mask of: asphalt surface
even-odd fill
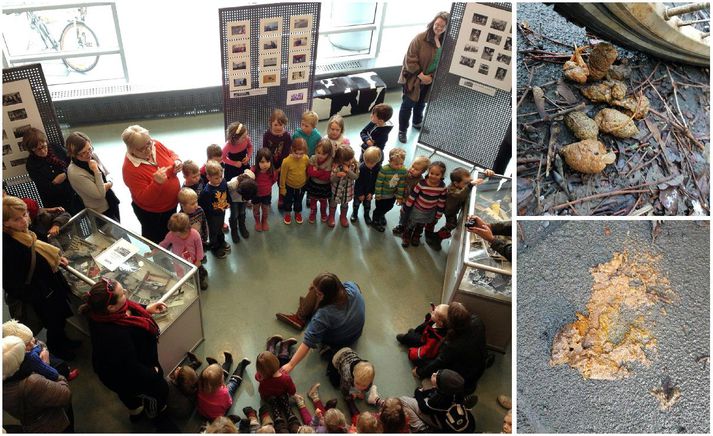
[[[666,221],[652,245],[652,221],[578,221],[562,222],[526,221],[521,223],[525,238],[518,251],[517,302],[517,431],[521,433],[539,432],[616,433],[710,433],[710,366],[706,363],[698,363],[696,359],[710,354],[710,280],[709,223],[688,221]],[[670,281],[672,290],[679,296],[678,301],[664,305],[667,315],[659,315],[650,330],[657,340],[657,351],[649,354],[651,366],[633,365],[630,377],[614,381],[584,380],[578,371],[566,365],[550,367],[548,363],[553,339],[560,326],[575,320],[575,311],[584,311],[591,294],[592,278],[588,269],[612,259],[612,254],[625,250],[663,255],[659,266]],[[680,388],[682,397],[668,412],[660,411],[658,401],[648,391],[660,386],[666,375]]]

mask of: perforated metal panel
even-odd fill
[[[460,76],[448,73],[455,50],[455,45],[465,9],[465,3],[453,3],[448,33],[448,42],[444,44],[438,68],[435,75],[425,118],[418,142],[483,167],[492,168],[509,125],[512,123],[512,110],[511,93],[497,90],[494,96],[487,95],[459,85]],[[489,6],[511,11],[511,3],[483,3]]]
[[[224,123],[226,128],[231,122],[238,121],[247,126],[254,145],[254,154],[260,147],[263,134],[268,127],[270,114],[274,108],[281,108],[289,118],[288,130],[293,133],[299,126],[302,113],[311,108],[320,16],[320,3],[285,3],[219,9],[222,65],[223,71]],[[259,87],[259,49],[260,19],[282,17],[280,80],[280,86],[267,87],[267,94],[236,98],[230,98],[228,61],[230,45],[227,38],[226,25],[232,21],[250,20],[250,73],[253,90]],[[290,44],[290,16],[312,15],[312,25],[307,34],[310,36],[309,46],[311,55],[309,61],[307,82],[288,85],[288,75]],[[306,89],[307,89],[307,102],[291,105],[286,104],[288,90]]]

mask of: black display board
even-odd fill
[[[464,18],[465,3],[453,3],[446,41],[443,46],[441,57],[434,79],[423,125],[417,142],[423,145],[486,168],[493,168],[505,136],[512,121],[512,93],[498,90],[491,96],[460,85],[461,77],[449,72],[461,24]],[[511,11],[511,3],[483,3],[496,8]]]
[[[285,3],[224,8],[219,10],[224,107],[224,123],[226,128],[231,122],[238,121],[246,125],[253,142],[255,152],[260,148],[263,133],[268,129],[270,113],[276,108],[282,109],[289,119],[288,130],[293,133],[299,126],[302,113],[311,108],[320,16],[320,3]],[[279,76],[279,85],[264,87],[262,78],[265,74],[274,73]],[[240,79],[248,77],[249,89],[235,89],[235,77]],[[303,71],[298,83],[287,83],[293,81],[292,72]],[[302,97],[297,104],[286,104],[290,96]],[[305,54],[304,62],[296,63],[300,54]],[[280,47],[275,49],[268,48],[276,44]],[[277,29],[272,31],[276,22]],[[278,65],[272,65],[276,59]]]

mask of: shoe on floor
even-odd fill
[[[407,141],[407,137],[406,132],[400,132],[399,130],[398,137],[399,142],[404,143],[404,145]]]
[[[510,397],[506,395],[499,395],[497,398],[498,403],[504,408],[508,410],[512,408],[512,402]]]
[[[422,126],[422,122],[418,122],[420,123],[413,123],[412,126],[414,129],[419,130],[420,130]]]
[[[299,213],[295,213],[295,222],[298,224],[302,224],[303,222],[303,218],[301,214],[301,213],[297,212]]]
[[[277,313],[276,316],[277,319],[299,330],[303,330],[305,326],[305,322],[299,318],[296,314]]]
[[[291,224],[292,220],[291,214],[287,213],[286,213],[283,220],[284,224],[288,225]]]

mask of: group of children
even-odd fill
[[[185,363],[167,377],[171,390],[168,408],[182,416],[189,416],[192,408],[196,408],[200,416],[211,421],[205,432],[296,433],[374,433],[381,432],[390,433],[409,432],[409,424],[402,397],[381,398],[374,383],[375,375],[374,365],[349,348],[341,348],[332,357],[327,371],[331,384],[340,391],[351,415],[351,421],[337,407],[338,399],[333,399],[323,403],[319,395],[319,383],[315,383],[307,393],[315,409],[313,416],[307,408],[304,396],[300,395],[291,376],[281,371],[281,366],[291,359],[297,339],[273,335],[266,340],[266,350],[257,355],[255,380],[259,383],[258,390],[263,405],[256,410],[249,406],[242,409],[246,419],[227,414],[233,402],[232,398],[242,381],[245,369],[251,362],[244,358],[231,375],[232,355],[224,351],[225,361],[221,368],[213,358],[207,358],[209,365],[198,376],[195,371],[203,364],[194,354],[187,353]],[[415,394],[421,411],[428,414],[446,430],[470,432],[474,431],[474,421],[467,409],[463,412],[467,422],[461,430],[452,426],[453,404],[463,410],[463,379],[453,371],[442,370],[432,376],[433,389],[417,389]],[[400,343],[408,346],[408,357],[417,367],[435,358],[446,332],[448,305],[442,304],[437,306],[433,305],[422,324],[397,338]],[[360,412],[355,402],[359,398],[378,408],[378,412]],[[297,406],[299,416],[292,411],[292,403]]]
[[[238,122],[231,123],[226,130],[227,141],[223,147],[213,144],[207,147],[207,163],[202,167],[189,160],[184,162],[182,170],[185,182],[178,196],[181,210],[169,220],[169,233],[160,245],[198,266],[201,289],[207,289],[207,271],[202,265],[205,259],[204,252],[207,248],[218,258],[225,258],[231,249],[224,236],[226,210],[230,210],[228,225],[233,243],[249,237],[246,221],[246,209],[252,207],[256,232],[269,231],[268,215],[272,201],[273,184],[279,183],[278,209],[283,211],[283,223],[290,225],[293,220],[302,225],[303,198],[306,193],[309,210],[308,223],[315,223],[319,212],[321,222],[335,228],[339,208],[339,224],[345,228],[358,221],[359,208],[363,208],[364,223],[383,233],[387,226],[385,215],[396,205],[401,207],[398,225],[394,227],[393,234],[401,236],[403,247],[418,246],[424,229],[427,244],[440,251],[442,240],[450,237],[473,184],[469,171],[458,167],[450,173],[451,185],[444,184],[446,165],[439,161],[431,162],[428,157],[418,155],[407,169],[405,165],[406,150],[395,147],[388,152],[388,163],[382,165],[393,109],[387,104],[378,104],[373,107],[370,121],[360,134],[362,140],[360,161],[356,161],[354,151],[344,133],[344,120],[337,114],[327,124],[328,136],[323,138],[316,128],[319,116],[311,110],[302,115],[300,127],[292,136],[286,131],[287,117],[281,109],[274,109],[269,120],[270,127],[263,135],[263,147],[256,152],[256,165],[249,166],[253,146],[246,126]],[[433,227],[445,212],[446,224],[437,233]],[[372,199],[376,205],[371,215]],[[349,216],[349,202],[354,205]]]

